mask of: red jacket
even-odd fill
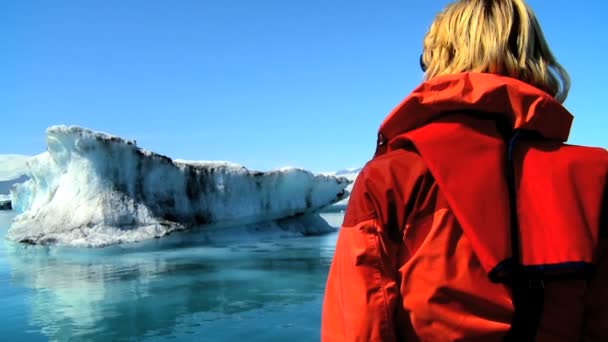
[[[509,329],[513,312],[511,293],[508,287],[489,278],[500,276],[500,266],[511,257],[510,214],[507,175],[507,136],[515,129],[533,132],[534,138],[522,138],[512,150],[522,265],[537,269],[548,277],[554,272],[572,275],[595,268],[593,277],[546,282],[544,310],[537,336],[538,341],[581,341],[581,336],[608,342],[608,258],[603,258],[603,237],[608,235],[606,190],[608,170],[608,152],[602,149],[565,145],[573,118],[566,109],[546,93],[515,79],[489,74],[467,73],[438,77],[422,84],[390,113],[381,126],[376,155],[362,170],[354,186],[339,235],[325,293],[321,334],[324,341],[499,341]]]

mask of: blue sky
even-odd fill
[[[232,161],[260,170],[290,165],[321,171],[362,166],[373,154],[377,128],[387,113],[420,82],[422,76],[418,63],[422,38],[435,15],[448,1],[242,0],[158,1],[128,0],[46,1],[14,0],[0,2],[0,137],[0,153],[36,154],[44,150],[44,129],[53,124],[79,125],[137,140],[140,146],[175,158]],[[573,85],[566,105],[576,116],[570,143],[608,147],[605,82],[608,78],[606,20],[608,1],[528,1],[537,14],[553,51],[572,77]]]

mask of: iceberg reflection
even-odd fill
[[[227,238],[211,239],[207,233],[200,232],[179,234],[162,239],[136,245],[117,246],[98,250],[36,246],[27,246],[9,241],[4,242],[12,285],[33,289],[28,301],[31,312],[31,323],[52,340],[114,340],[126,337],[137,339],[153,336],[172,336],[181,332],[184,322],[204,336],[206,328],[218,321],[243,320],[242,314],[263,315],[266,311],[289,310],[289,306],[319,300],[324,288],[325,278],[335,243],[335,234],[304,238],[277,238],[276,229],[256,227],[256,234],[266,229],[268,234],[254,235],[241,234],[240,242],[225,243]]]

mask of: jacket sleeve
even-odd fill
[[[327,282],[322,315],[321,341],[325,342],[340,341],[379,341],[388,342],[396,340],[394,318],[399,299],[396,258],[398,245],[390,239],[379,218],[378,211],[382,209],[382,201],[374,198],[369,190],[369,182],[364,169],[360,174],[352,190],[343,225],[339,233],[334,255]]]

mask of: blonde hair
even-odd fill
[[[426,66],[425,79],[430,79],[441,75],[468,72],[492,73],[515,78],[532,85],[550,94],[558,101],[564,103],[570,87],[570,80],[567,72],[557,61],[548,46],[534,13],[522,0],[459,0],[449,5],[438,15],[424,38],[421,62]]]

